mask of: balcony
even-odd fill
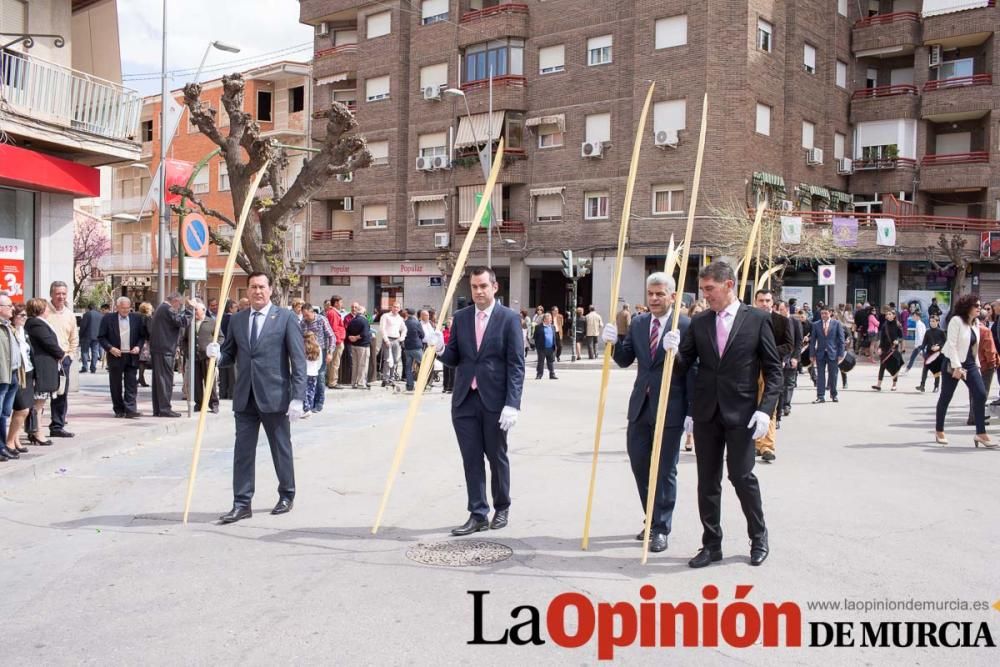
[[[341,229],[342,230],[318,230],[314,229],[311,233],[311,241],[348,241],[353,240],[354,235],[354,231]]]
[[[523,110],[527,108],[526,77],[518,75],[508,75],[493,77],[493,111],[514,110]],[[483,79],[462,83],[461,88],[467,95],[467,99],[472,113],[486,113],[489,108],[489,79]]]
[[[144,197],[141,195],[129,197],[115,197],[108,201],[101,202],[100,210],[101,216],[108,217],[118,214],[123,214],[138,215],[140,207],[142,206]],[[149,216],[152,212],[148,209],[144,213]]]
[[[912,190],[916,164],[916,160],[908,158],[878,158],[874,159],[857,159],[853,161],[854,173],[850,178],[850,191],[865,192],[889,192],[908,191]]]
[[[99,263],[100,269],[105,272],[138,271],[151,271],[154,265],[153,261],[153,257],[151,253],[144,254],[128,253],[113,253],[102,258]]]
[[[882,51],[888,49],[895,49],[899,54],[912,52],[917,45],[921,43],[921,31],[920,16],[915,12],[897,12],[888,14],[881,14],[864,18],[856,22],[853,29],[852,49],[857,57],[863,57],[870,52]]]
[[[327,17],[351,10],[357,10],[359,6],[365,3],[354,0],[300,0],[299,4],[300,10],[300,15],[299,22],[312,25],[316,25]]]
[[[917,90],[916,86],[907,84],[898,84],[894,85],[886,85],[855,90],[852,95],[852,100],[866,99],[888,97],[900,95],[917,95]]]
[[[986,151],[973,151],[975,152],[948,154],[941,154],[927,155],[922,158],[921,163],[922,167],[942,165],[989,163],[989,153]]]
[[[922,158],[921,165],[919,186],[922,191],[953,191],[958,189],[979,188],[989,188],[991,172],[989,161],[989,154],[986,150],[964,153],[927,155]]]
[[[915,85],[903,84],[898,84],[859,89],[853,92],[850,113],[850,119],[852,123],[897,118],[918,118],[919,101],[918,90]]]
[[[998,220],[979,218],[951,217],[915,214],[903,215],[890,215],[883,213],[836,213],[813,211],[796,211],[794,215],[802,217],[804,223],[821,227],[831,225],[833,217],[842,217],[847,216],[857,219],[860,233],[864,233],[866,229],[874,230],[877,226],[876,219],[891,216],[895,222],[897,232],[950,231],[960,231],[974,232],[990,230],[998,231]],[[786,214],[780,211],[772,211],[775,216]]]
[[[975,117],[993,110],[995,103],[991,74],[985,73],[968,76],[954,77],[938,80],[927,81],[923,88],[921,111],[922,117],[936,122],[951,120],[957,115],[967,118]]]
[[[344,44],[320,50],[314,53],[312,75],[314,79],[320,80],[333,75],[345,72],[356,72],[358,65],[358,44]]]
[[[30,120],[32,124],[44,123],[74,130],[110,140],[135,142],[143,100],[138,93],[97,77],[18,53],[6,51],[0,53],[0,96],[5,102],[5,110]],[[139,147],[136,143],[133,151],[138,158]]]
[[[992,74],[978,74],[969,76],[953,77],[940,80],[931,80],[924,83],[923,91],[934,91],[949,88],[962,88],[972,86],[992,85]]]
[[[992,31],[996,21],[995,0],[990,0],[985,7],[966,9],[923,17],[923,36],[925,43],[933,43],[944,42],[957,36],[961,36],[982,31]]]
[[[487,7],[481,10],[467,12],[460,18],[460,25],[470,29],[458,31],[459,49],[475,43],[506,37],[528,38],[528,8],[526,4],[509,3]]]

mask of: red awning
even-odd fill
[[[12,146],[0,143],[0,185],[39,191],[70,194],[80,197],[100,197],[100,174],[97,169],[27,149]]]

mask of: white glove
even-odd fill
[[[220,354],[221,348],[219,344],[215,342],[211,342],[206,347],[206,354],[207,358],[217,358]]]
[[[434,346],[438,352],[442,351],[445,345],[443,334],[439,331],[434,330],[425,337],[424,342],[430,346]]]
[[[666,352],[672,352],[676,353],[679,347],[680,337],[679,331],[675,330],[671,330],[664,335],[662,340],[663,347]]]
[[[684,421],[684,434],[693,434],[693,417],[687,416]]]
[[[760,411],[756,411],[747,426],[753,429],[752,439],[757,440],[766,435],[768,431],[770,423],[770,416]]]
[[[288,416],[290,421],[295,421],[301,419],[305,412],[303,402],[302,400],[292,400],[289,405],[286,415]]]
[[[601,338],[603,342],[613,344],[618,343],[618,336],[617,325],[613,323],[607,323],[602,330]]]
[[[500,427],[504,432],[507,432],[516,425],[519,413],[519,409],[509,406],[505,406],[502,411],[499,421]]]

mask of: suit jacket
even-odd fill
[[[440,357],[442,364],[456,368],[452,399],[453,408],[458,407],[465,399],[470,391],[473,378],[477,379],[477,387],[484,405],[491,411],[500,412],[505,405],[519,409],[524,379],[524,349],[519,315],[512,310],[496,303],[484,333],[481,345],[477,351],[475,332],[475,319],[476,309],[474,305],[459,310],[454,314],[449,342]]]
[[[810,357],[822,362],[832,360],[838,360],[845,355],[844,341],[845,337],[840,323],[830,318],[828,333],[824,335],[822,321],[814,322],[812,326],[809,345]]]
[[[698,366],[693,403],[693,416],[696,421],[710,421],[719,413],[726,428],[745,428],[755,411],[773,415],[783,383],[782,365],[775,342],[772,322],[768,314],[758,309],[741,304],[736,314],[723,355],[719,355],[716,334],[716,313],[710,309],[694,316],[680,344],[675,372],[686,373],[696,362]],[[764,391],[758,401],[758,380],[763,375]]]
[[[197,333],[195,337],[195,358],[200,361],[207,360],[206,349],[208,344],[212,342],[215,325],[215,320],[211,318],[205,318],[200,325],[196,323],[197,328]],[[188,354],[189,345],[188,338],[190,327],[184,331],[181,340],[181,348],[185,356]],[[220,330],[220,334],[217,341],[220,346],[224,343],[225,337]]]
[[[130,341],[121,341],[117,311],[105,315],[101,320],[99,334],[97,339],[104,350],[109,352],[111,348],[117,348],[124,353],[119,359],[110,353],[106,356],[109,369],[116,370],[131,366],[139,366],[138,354],[124,354],[126,352],[136,347],[141,349],[146,341],[147,333],[143,318],[139,313],[128,313]]]
[[[258,410],[263,413],[286,413],[292,400],[304,400],[306,383],[306,362],[303,337],[294,311],[272,305],[266,319],[261,325],[256,343],[251,350],[249,336],[251,308],[236,313],[230,318],[229,335],[222,344],[218,364],[220,368],[236,365],[237,375],[233,401],[234,412],[244,412],[248,407],[251,388]]]
[[[103,317],[97,310],[87,310],[81,317],[81,321],[79,337],[81,344],[85,341],[88,342],[98,340]]]
[[[553,335],[552,348],[545,348],[545,325],[540,324],[535,327],[535,331],[533,335],[533,339],[536,349],[555,349],[556,347],[559,334],[557,329],[555,329],[554,325],[548,325],[553,329],[552,337]]]
[[[193,312],[190,308],[179,312],[174,311],[168,303],[161,303],[153,313],[148,329],[148,334],[151,354],[162,354],[175,355],[182,331],[190,324]]]
[[[783,362],[789,358],[795,348],[794,343],[794,336],[790,319],[773,310],[770,314],[774,332],[775,340],[779,355]]]
[[[650,329],[652,317],[651,313],[644,313],[633,318],[623,339],[614,346],[613,356],[615,363],[624,368],[637,361],[637,373],[630,399],[627,418],[631,422],[638,421],[647,400],[652,408],[647,413],[647,419],[655,423],[665,357],[662,345],[658,343],[655,355],[650,357]],[[696,366],[692,366],[686,373],[675,372],[672,377],[667,407],[666,426],[674,428],[683,427],[684,418],[692,414],[695,378],[697,374]],[[690,319],[682,313],[678,325],[680,336],[684,336],[690,324]]]
[[[65,351],[60,347],[57,335],[50,325],[38,317],[32,317],[26,321],[24,329],[29,342],[34,370],[35,393],[54,392],[58,390],[60,380],[61,360],[65,355]]]

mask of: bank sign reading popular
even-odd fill
[[[6,292],[14,303],[24,303],[24,280],[25,276],[24,257],[24,240],[18,239],[0,238],[0,280],[2,284],[0,288]]]

